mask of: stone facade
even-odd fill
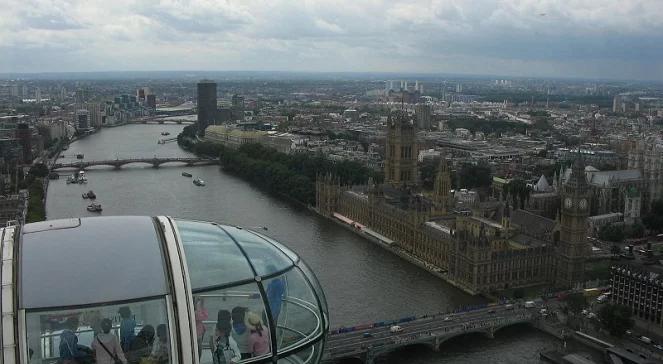
[[[630,149],[628,153],[628,169],[636,169],[640,171],[642,175],[642,206],[645,211],[649,210],[653,201],[663,198],[663,141],[658,137],[650,137],[642,139],[630,141]]]
[[[488,204],[473,211],[468,215],[452,213],[447,206],[450,197],[445,192],[449,170],[441,168],[435,184],[435,191],[431,200],[403,193],[399,196],[394,196],[398,191],[371,184],[359,187],[343,187],[331,176],[320,176],[316,184],[318,212],[330,217],[336,212],[393,240],[398,247],[409,254],[438,268],[444,272],[448,280],[472,293],[487,293],[512,288],[555,283],[565,288],[583,280],[584,260],[589,252],[589,245],[585,242],[586,212],[570,209],[562,210],[562,223],[524,210],[513,210],[504,202],[498,202],[496,211],[489,211]],[[583,193],[576,193],[569,188],[564,196],[569,196],[579,208]]]
[[[397,113],[389,120],[385,166],[386,182],[378,186],[371,181],[365,186],[341,186],[336,178],[330,175],[318,176],[316,183],[316,201],[318,212],[331,218],[339,218],[346,223],[350,222],[355,229],[366,229],[376,232],[390,241],[389,245],[431,265],[444,274],[447,280],[471,293],[488,293],[510,288],[554,284],[560,287],[572,287],[584,279],[584,261],[590,253],[589,245],[586,240],[589,211],[589,190],[584,171],[584,164],[579,158],[565,183],[555,185],[559,190],[559,194],[546,188],[545,194],[552,194],[541,200],[540,210],[554,215],[557,210],[562,218],[557,220],[524,210],[512,209],[506,201],[498,200],[478,202],[469,208],[459,209],[450,195],[451,185],[449,166],[443,154],[430,198],[416,192],[416,146],[413,123],[407,119],[406,114]],[[560,208],[560,196],[564,204]]]
[[[403,109],[390,114],[387,124],[386,153],[387,157],[385,161],[385,181],[392,186],[398,187],[403,185],[408,186],[413,186],[417,184],[418,175],[417,170],[417,163],[418,151],[416,137],[416,127],[414,122]]]
[[[569,180],[563,185],[561,193],[562,201],[561,212],[560,241],[557,247],[557,262],[555,284],[560,287],[573,287],[576,282],[582,282],[584,278],[584,263],[586,258],[590,253],[587,238],[587,219],[589,215],[589,189],[585,175],[585,165],[579,157],[574,163]]]

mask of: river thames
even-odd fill
[[[265,233],[282,242],[303,257],[315,271],[325,291],[328,300],[332,327],[356,324],[445,311],[450,308],[484,301],[459,291],[423,270],[408,263],[337,225],[301,207],[269,195],[240,179],[225,173],[217,166],[186,167],[174,164],[155,169],[148,165],[132,164],[117,170],[107,167],[94,167],[87,170],[88,184],[66,184],[65,177],[50,182],[46,206],[48,219],[98,215],[85,210],[88,202],[80,197],[83,192],[93,190],[103,207],[103,215],[168,215],[191,219],[214,221],[260,229],[266,227]],[[387,363],[537,363],[539,351],[554,348],[557,344],[554,339],[528,327],[514,327],[499,331],[494,339],[472,336],[458,338],[443,344],[441,351],[436,353],[421,347],[410,348],[393,353],[386,358]],[[85,160],[156,157],[184,157],[193,155],[180,149],[176,143],[156,144],[164,130],[176,137],[184,125],[128,125],[103,130],[71,144],[60,162],[76,161],[76,154],[84,154]],[[180,175],[184,170],[206,181],[206,187],[196,187],[191,179]]]

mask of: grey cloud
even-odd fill
[[[48,15],[28,15],[23,18],[23,25],[29,28],[49,30],[71,30],[84,28],[83,25],[72,19],[59,15]]]
[[[87,48],[88,63],[80,67],[130,67],[147,62],[156,69],[166,67],[221,69],[260,69],[342,71],[474,72],[481,73],[518,72],[522,74],[585,73],[663,77],[660,72],[663,61],[663,6],[660,0],[520,0],[402,0],[322,0],[318,1],[260,0],[70,0],[6,0],[12,2],[9,11],[0,9],[0,43],[15,54],[27,55],[43,44],[53,43],[71,47],[70,51],[45,48],[36,53],[51,60],[50,68],[70,68],[67,57],[82,51],[75,48],[83,43]],[[19,57],[0,61],[0,71],[29,67],[39,71],[40,64],[19,64]],[[2,18],[19,20],[4,27]]]

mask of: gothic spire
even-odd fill
[[[567,186],[574,188],[581,188],[586,187],[587,183],[585,173],[585,165],[584,158],[578,152],[578,155],[574,162],[572,167],[570,177],[566,183],[566,187]]]

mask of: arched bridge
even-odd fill
[[[504,327],[522,323],[531,323],[537,319],[536,311],[509,305],[500,305],[459,313],[435,315],[409,319],[405,322],[393,322],[379,323],[346,329],[342,328],[332,331],[328,337],[323,358],[323,363],[331,363],[344,358],[359,358],[366,364],[373,364],[376,357],[402,347],[413,345],[428,345],[432,350],[437,351],[442,343],[457,336],[474,333],[478,333],[492,338],[495,332]],[[401,327],[402,331],[392,332],[391,328],[394,324]]]
[[[184,164],[188,166],[201,165],[217,164],[219,163],[218,159],[200,158],[182,158],[174,157],[170,158],[157,157],[153,158],[139,158],[119,159],[107,160],[79,161],[68,163],[56,163],[52,165],[51,170],[68,169],[76,169],[83,170],[89,167],[96,166],[111,166],[118,169],[125,165],[134,163],[141,164],[148,164],[155,168],[157,168],[166,163],[177,163]]]

